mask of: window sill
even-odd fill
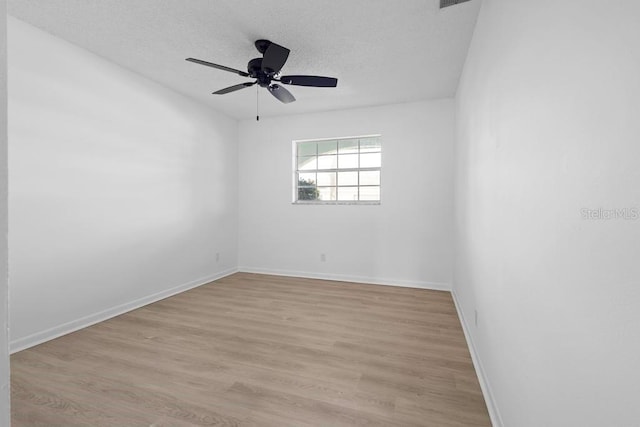
[[[381,205],[381,201],[307,201],[296,201],[291,203],[294,205]]]

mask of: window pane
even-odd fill
[[[343,169],[348,168],[358,168],[358,155],[356,154],[350,154],[346,155],[339,155],[338,158],[338,164],[339,168]]]
[[[317,160],[316,156],[310,156],[306,157],[299,157],[298,160],[298,170],[315,170],[317,167]]]
[[[315,186],[316,180],[316,174],[314,173],[299,173],[298,178],[298,186]]]
[[[360,185],[380,185],[380,171],[361,171],[360,174]]]
[[[336,169],[337,167],[337,156],[335,155],[327,155],[323,156],[319,156],[318,159],[318,169]]]
[[[319,186],[335,186],[336,184],[336,173],[334,172],[319,172],[317,175],[317,181]]]
[[[305,187],[301,188],[298,188],[298,200],[317,200],[319,195],[319,194],[318,190],[314,187]]]
[[[369,153],[365,154],[360,154],[360,167],[362,168],[381,167],[381,153]]]
[[[358,140],[340,140],[342,141],[338,141],[338,153],[341,154],[357,154],[358,152]]]
[[[368,152],[377,152],[381,151],[381,144],[378,138],[362,138],[364,139],[360,139],[360,151],[361,153]]]
[[[296,143],[295,161],[297,162],[296,176],[297,200],[304,201],[319,201],[334,202],[338,201],[347,203],[363,201],[380,201],[381,165],[381,144],[378,137],[365,137],[334,140],[309,141]]]
[[[339,172],[338,175],[338,185],[341,186],[351,186],[358,185],[358,172],[353,171],[355,172]]]
[[[322,141],[317,143],[318,147],[318,155],[322,155],[335,154],[337,153],[337,141]]]
[[[319,200],[326,201],[335,201],[336,199],[336,187],[320,187],[318,188],[319,194]]]
[[[380,199],[380,187],[360,187],[360,200],[363,201],[379,201]]]
[[[358,187],[338,187],[338,200],[343,201],[357,201],[358,199]]]
[[[316,155],[316,151],[317,143],[315,142],[301,142],[297,144],[297,156],[309,156]]]

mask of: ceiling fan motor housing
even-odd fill
[[[247,70],[250,77],[257,79],[258,85],[262,87],[266,87],[270,84],[272,76],[262,70],[262,58],[253,58],[248,64]]]

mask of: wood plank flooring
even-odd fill
[[[239,273],[12,355],[12,426],[354,426],[491,426],[488,414],[451,296],[446,292]]]

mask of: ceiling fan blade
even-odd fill
[[[218,95],[225,94],[236,91],[242,89],[246,87],[250,87],[256,84],[256,82],[245,82],[247,83],[243,83],[228,87],[217,91],[212,93]]]
[[[281,86],[276,84],[271,85],[267,88],[271,94],[280,101],[286,104],[292,102],[296,100],[295,98],[288,90]]]
[[[301,86],[322,87],[336,87],[338,79],[337,78],[318,76],[296,75],[282,76],[280,79],[281,83]]]
[[[248,77],[249,75],[248,73],[232,68],[220,65],[205,61],[193,58],[186,58],[186,62],[187,61],[207,66],[225,71],[231,72],[239,75],[244,77]]]
[[[262,63],[262,70],[267,73],[278,73],[284,65],[287,60],[290,50],[284,47],[272,42],[269,46],[264,53]]]

